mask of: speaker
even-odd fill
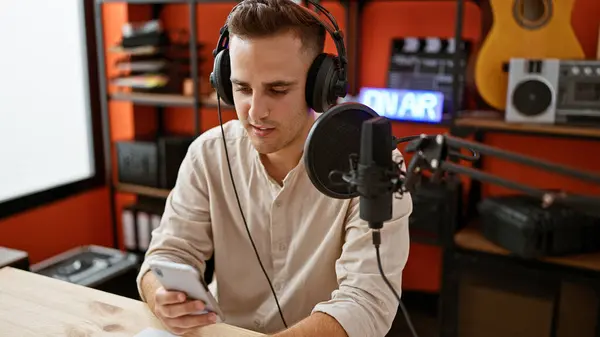
[[[187,153],[189,147],[195,139],[195,136],[179,135],[173,135],[169,136],[162,136],[155,139],[141,139],[116,142],[118,169],[118,182],[167,189],[172,189],[175,185],[177,179],[179,168]]]
[[[510,60],[505,119],[506,122],[556,124],[556,105],[560,71],[560,61],[556,59],[534,60],[526,59],[514,58]]]

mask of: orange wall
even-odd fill
[[[0,245],[28,250],[35,262],[77,245],[93,243],[111,245],[111,232],[108,215],[108,197],[106,188],[74,197],[1,221]],[[384,1],[371,3],[365,7],[362,24],[362,40],[359,70],[360,86],[385,86],[385,82],[391,38],[412,35],[434,35],[451,37],[453,32],[455,4],[449,1],[432,2]],[[490,134],[485,138],[488,144],[598,171],[600,167],[600,160],[591,154],[600,150],[600,143],[495,134]],[[435,291],[439,288],[440,252],[438,248],[413,243],[404,281],[404,288]],[[210,86],[207,79],[212,67],[212,50],[217,40],[218,31],[230,9],[232,4],[198,4],[198,38],[206,45],[201,54],[207,60],[201,68],[202,87]],[[492,173],[538,186],[549,187],[570,187],[580,192],[599,193],[599,189],[592,190],[580,183],[551,176],[490,159],[486,159],[484,168]],[[146,115],[149,111],[128,103],[110,102],[112,139],[128,139],[153,127]],[[573,25],[586,53],[592,57],[596,49],[600,19],[600,2],[593,0],[578,0],[573,15]],[[119,41],[121,25],[128,20],[148,18],[148,7],[118,4],[108,4],[104,6],[105,44],[109,46]],[[190,132],[194,129],[190,109],[169,109],[168,115],[167,126],[168,130]],[[163,13],[167,28],[187,28],[187,5],[169,5]],[[480,38],[480,12],[475,6],[467,5],[464,34],[466,38],[476,40]],[[395,124],[394,129],[395,135],[442,132],[442,128]],[[217,125],[216,109],[202,108],[201,122],[203,130]],[[341,27],[345,29],[343,7],[332,1],[327,1],[323,4],[332,11]],[[117,199],[119,207],[133,200],[133,196],[119,194]],[[114,74],[112,63],[115,57],[109,54],[107,58],[108,74]],[[574,149],[580,149],[590,154],[584,160],[574,154]],[[494,187],[485,187],[487,193],[506,192]],[[227,111],[224,116],[226,120],[236,117],[232,111]],[[333,44],[328,40],[327,51],[334,52]],[[549,150],[541,151],[539,144],[548,145]]]
[[[81,245],[94,244],[108,246],[112,245],[112,239],[109,222],[108,189],[102,188],[73,197],[0,221],[0,246],[8,247],[23,250],[29,252],[31,263],[35,263],[74,247]]]

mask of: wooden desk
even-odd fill
[[[138,301],[29,272],[10,267],[0,268],[0,335],[5,336],[34,337],[49,336],[74,337],[93,336],[130,337],[149,327],[163,329],[161,324],[143,302]],[[206,337],[256,337],[265,335],[221,323],[198,329],[195,333],[185,336]]]

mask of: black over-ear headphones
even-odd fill
[[[328,25],[317,16],[311,12],[329,33],[335,44],[338,56],[322,52],[316,57],[308,71],[306,86],[306,101],[309,107],[317,112],[326,112],[331,106],[336,104],[338,98],[345,97],[347,93],[347,57],[342,33],[332,15],[322,6],[312,0],[307,1],[312,4],[330,20],[332,25]],[[213,71],[210,76],[210,82],[220,98],[229,105],[234,105],[232,86],[230,79],[231,72],[228,46],[229,32],[226,23],[220,30],[220,35],[216,49],[213,51],[214,61]],[[236,8],[239,4],[232,9],[232,11]]]

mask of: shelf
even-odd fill
[[[556,125],[530,124],[526,124],[508,123],[502,120],[495,119],[468,117],[463,118],[457,118],[455,122],[456,126],[461,127],[468,127],[483,130],[496,131],[521,134],[536,135],[561,136],[579,138],[600,139],[600,127],[583,127]]]
[[[118,183],[116,186],[116,190],[120,192],[131,193],[144,196],[160,198],[167,198],[171,190],[165,189],[161,189],[152,187],[137,185]]]
[[[204,100],[203,98],[202,103],[202,107],[211,108],[218,108],[216,101],[209,99]],[[228,110],[235,110],[235,107],[224,103],[221,103],[221,109]]]
[[[194,97],[181,95],[169,94],[136,93],[114,93],[110,95],[110,100],[131,102],[133,103],[143,105],[167,107],[193,107],[194,103]],[[216,102],[208,98],[201,98],[201,106],[205,107],[216,108],[217,106]],[[230,110],[235,108],[222,102],[221,108]]]
[[[194,98],[189,96],[178,95],[170,94],[161,94],[139,93],[114,93],[110,95],[111,100],[123,101],[127,101],[132,102],[137,104],[157,106],[187,106],[191,107],[194,103]]]
[[[394,124],[399,125],[403,125],[420,126],[424,127],[441,128],[448,128],[452,127],[451,120],[443,120],[438,123],[424,122],[405,120],[395,120],[389,119],[393,126]]]
[[[486,239],[480,231],[474,228],[465,228],[457,233],[454,238],[456,245],[464,249],[477,251],[491,254],[507,256],[511,254],[509,251],[497,245]],[[539,261],[548,263],[589,270],[600,271],[600,252],[595,253],[565,256],[559,257],[546,257],[538,259]]]

